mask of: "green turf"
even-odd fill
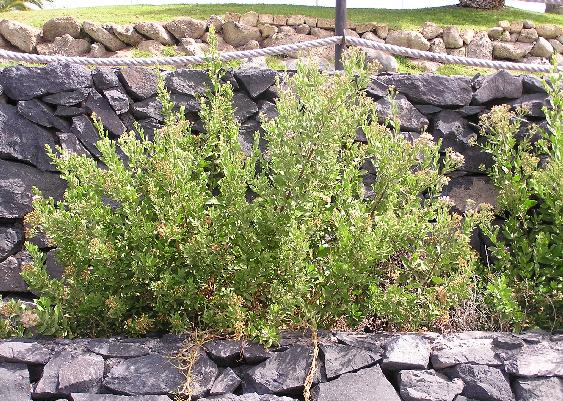
[[[334,18],[334,8],[285,5],[266,5],[262,4],[254,5],[225,4],[223,5],[171,5],[153,6],[145,5],[94,7],[90,8],[46,10],[0,13],[0,19],[11,19],[39,27],[47,20],[56,16],[71,15],[81,20],[88,20],[96,22],[110,22],[122,24],[128,24],[143,21],[166,21],[182,16],[190,16],[196,18],[204,19],[214,14],[223,14],[230,11],[242,13],[251,10],[261,13],[281,14],[285,15],[300,14],[325,18]],[[548,23],[563,24],[563,15],[547,14],[519,10],[512,8],[490,11],[481,11],[453,6],[411,10],[357,9],[348,10],[349,21],[358,22],[379,22],[386,23],[395,28],[418,28],[426,21],[432,21],[441,25],[453,25],[483,29],[496,26],[499,20],[514,20],[529,19],[539,23]]]

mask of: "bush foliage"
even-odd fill
[[[27,222],[47,235],[57,246],[57,260],[65,267],[62,279],[52,279],[46,272],[42,253],[34,245],[27,245],[35,263],[26,266],[22,275],[39,297],[40,312],[28,326],[17,321],[18,305],[12,303],[4,334],[36,332],[71,336],[142,335],[169,331],[212,330],[253,338],[269,344],[278,340],[279,330],[301,328],[352,328],[367,324],[376,328],[408,330],[462,328],[483,328],[479,322],[455,322],[471,308],[497,316],[506,328],[530,323],[532,311],[543,325],[549,304],[556,308],[561,286],[561,102],[558,92],[552,93],[553,111],[547,111],[551,132],[538,145],[550,159],[542,169],[524,141],[517,145],[514,115],[499,107],[483,120],[483,131],[489,138],[488,148],[497,162],[491,174],[501,191],[500,205],[508,218],[505,228],[491,228],[492,208],[482,205],[469,209],[464,216],[451,212],[452,201],[440,195],[450,172],[463,163],[463,157],[449,149],[443,154],[427,132],[414,139],[402,134],[396,117],[378,124],[375,103],[363,92],[370,80],[360,53],[350,52],[342,74],[323,74],[313,65],[302,64],[295,75],[285,77],[278,86],[277,117],[263,122],[263,132],[255,134],[253,148],[245,151],[239,141],[239,125],[234,118],[232,85],[221,80],[225,72],[213,53],[208,64],[211,85],[206,96],[200,98],[204,133],[194,135],[182,109],[177,113],[162,82],[159,91],[166,123],[149,140],[140,129],[112,141],[99,123],[101,161],[57,149],[48,152],[69,186],[60,202],[36,194],[33,212],[27,216]],[[478,224],[493,241],[494,264],[483,267],[469,241]],[[368,145],[357,142],[358,133],[365,135]],[[489,299],[489,305],[474,300]]]

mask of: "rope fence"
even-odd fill
[[[222,52],[219,56],[222,61],[228,61],[252,58],[256,57],[280,55],[303,50],[333,45],[350,45],[378,50],[397,55],[449,64],[454,64],[495,69],[503,69],[534,72],[553,72],[553,67],[548,64],[531,64],[463,57],[418,50],[349,36],[332,36],[325,38],[289,44],[244,51]],[[23,62],[44,64],[53,63],[70,63],[95,66],[185,66],[191,64],[203,64],[206,60],[206,56],[186,56],[139,58],[105,58],[54,56],[23,53],[4,50],[0,50],[0,59]],[[563,72],[563,66],[558,66],[556,71]],[[550,0],[559,2],[563,4],[563,0]],[[528,2],[541,0],[524,0]]]

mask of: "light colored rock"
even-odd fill
[[[519,33],[510,33],[510,42],[514,42],[518,41]]]
[[[524,26],[523,21],[512,21],[508,29],[510,33],[520,33]]]
[[[230,12],[228,12],[223,16],[224,22],[239,22],[241,15],[238,13]]]
[[[154,22],[141,22],[135,25],[136,30],[143,35],[164,45],[171,45],[175,44],[174,38],[160,23]]]
[[[104,28],[101,24],[95,23],[86,20],[83,24],[83,28],[85,32],[97,42],[101,43],[106,48],[111,51],[116,51],[124,49],[127,46],[113,34]]]
[[[550,401],[563,399],[563,378],[552,377],[550,378],[525,378],[518,379],[514,382],[513,387],[516,397],[518,401]]]
[[[385,351],[383,360],[381,364],[383,369],[401,370],[408,369],[427,369],[429,362],[431,349],[429,343],[425,339],[420,336],[412,335],[401,335],[389,341],[385,346]]]
[[[368,32],[373,32],[376,30],[377,24],[373,22],[369,22],[371,23],[362,23],[357,25],[356,28],[356,32],[361,35],[362,34]]]
[[[333,19],[319,18],[317,21],[317,27],[325,29],[335,29],[335,20]]]
[[[434,343],[431,355],[431,361],[434,369],[441,369],[463,363],[478,364],[497,366],[501,365],[502,363],[495,353],[492,339],[459,339],[448,337]],[[457,192],[452,190],[449,195],[455,202],[457,198],[465,202],[468,198],[477,201],[485,195],[487,199],[495,196],[490,191],[490,185],[481,185],[481,180],[472,182],[473,187],[462,185],[465,190]],[[482,195],[477,195],[478,192],[482,192]],[[492,204],[490,201],[486,203]],[[453,180],[450,184],[452,186]]]
[[[139,45],[145,38],[140,34],[136,31],[132,25],[125,26],[117,25],[113,25],[112,28],[113,33],[118,39],[127,44],[134,47]]]
[[[377,36],[383,39],[386,39],[388,35],[389,31],[389,28],[387,24],[378,24],[376,28],[376,32]]]
[[[178,39],[187,38],[199,39],[206,32],[207,26],[207,22],[205,21],[195,19],[188,17],[185,17],[165,23],[164,26],[165,29]]]
[[[304,19],[305,24],[309,25],[311,27],[316,27],[317,25],[317,18],[315,17],[305,16]]]
[[[430,41],[431,45],[429,50],[432,52],[445,54],[447,53],[446,48],[444,42],[442,38],[436,38]]]
[[[375,33],[371,32],[365,32],[362,36],[363,39],[374,41],[378,43],[385,43],[385,41],[377,36]]]
[[[274,16],[271,14],[259,14],[258,21],[258,23],[265,24],[273,24],[274,20]]]
[[[447,49],[457,49],[463,46],[463,40],[460,34],[458,29],[455,27],[448,27],[443,30],[442,38]]]
[[[507,42],[511,42],[511,36],[509,32],[507,31],[503,31],[499,39],[500,41]]]
[[[421,29],[421,33],[427,40],[431,40],[441,35],[443,31],[443,29],[439,27],[439,26],[432,22],[425,22]]]
[[[371,63],[376,62],[379,66],[379,72],[398,72],[398,63],[394,56],[386,52],[374,49],[369,49],[367,48],[362,50],[366,53],[366,62]],[[377,38],[377,39],[382,41],[382,39]],[[365,34],[371,33],[370,31]]]
[[[554,39],[563,34],[563,26],[554,24],[539,24],[536,28],[538,35],[547,39]]]
[[[180,51],[189,56],[204,56],[206,51],[209,47],[206,43],[197,43],[194,39],[190,38],[182,38],[178,47]]]
[[[414,49],[426,51],[430,48],[430,44],[419,32],[413,31],[393,31],[388,34],[386,39],[386,43],[388,44],[411,48]]]
[[[498,59],[519,60],[526,56],[529,53],[533,46],[532,44],[522,43],[498,42],[493,42],[493,56]]]
[[[42,33],[43,31],[43,38],[48,41],[54,41],[56,37],[60,37],[67,34],[74,38],[80,38],[81,24],[74,17],[70,16],[61,16],[63,17],[58,17],[48,20],[43,26]]]
[[[519,350],[519,352],[509,358],[504,364],[506,372],[513,375],[523,377],[540,377],[563,376],[563,354],[561,349],[554,346],[552,347],[542,343],[535,345],[527,346]]]
[[[222,27],[225,21],[224,22],[223,16],[216,15],[212,15],[208,18],[207,23],[207,27],[208,25],[209,29],[213,28],[214,29],[216,33],[218,33],[222,31]]]
[[[260,31],[257,27],[253,27],[233,22],[228,22],[223,25],[223,37],[226,43],[236,47],[244,46],[246,44],[251,40],[255,40],[257,41],[261,39]]]
[[[313,36],[315,36],[317,38],[324,38],[328,37],[333,36],[334,32],[333,32],[329,30],[313,27],[311,30],[310,34]]]
[[[523,23],[523,27],[524,29],[528,29],[535,28],[535,23],[533,21],[529,20],[524,20]]]
[[[467,57],[484,59],[488,60],[492,59],[493,44],[486,32],[482,31],[477,33],[471,42],[467,47],[466,52]]]
[[[309,34],[311,29],[308,25],[304,24],[302,24],[294,27],[295,32],[299,34],[305,34],[305,35]]]
[[[552,46],[555,52],[562,54],[563,54],[563,44],[558,40],[554,39],[550,39],[549,42]]]
[[[0,23],[0,34],[12,45],[24,52],[28,53],[32,53],[34,52],[40,36],[41,32],[36,28],[22,24],[18,22],[9,20],[2,20]]]
[[[280,26],[286,25],[287,21],[287,16],[281,15],[274,15],[273,18],[273,22],[271,22],[275,25]]]
[[[475,31],[472,29],[464,29],[460,34],[462,38],[465,45],[468,45],[472,41],[475,36]]]
[[[245,44],[245,45],[238,48],[237,50],[241,50],[243,51],[259,49],[260,47],[260,45],[258,41],[254,40],[250,40],[250,41]]]
[[[155,40],[144,40],[144,41],[140,43],[137,47],[137,49],[144,52],[148,52],[154,55],[160,55],[163,47],[163,45],[159,42]]]
[[[287,19],[287,25],[290,26],[295,26],[299,25],[304,24],[304,16],[302,15],[289,15]]]
[[[279,27],[278,28],[278,32],[282,34],[295,34],[296,32],[294,28],[295,27],[285,26],[281,26]]]
[[[255,27],[257,26],[259,17],[258,13],[254,11],[250,11],[241,15],[241,16],[238,22],[241,24],[250,26]]]
[[[489,28],[488,35],[491,40],[499,40],[501,36],[504,31],[501,27],[494,27],[490,29]]]
[[[507,30],[510,29],[510,22],[506,20],[502,20],[498,22],[498,26],[502,28],[503,30]]]
[[[462,48],[452,49],[447,49],[446,52],[449,55],[460,57],[466,57],[466,48],[464,47],[460,47]]]
[[[72,57],[75,56],[84,56],[90,52],[91,45],[86,39],[74,39],[70,34],[66,34],[55,38],[54,42],[50,43],[41,43],[37,45],[37,53],[43,55],[60,55]]]
[[[276,33],[278,32],[278,27],[270,24],[266,24],[260,23],[258,26],[261,36],[262,40],[268,38],[272,36]]]
[[[518,38],[518,41],[524,43],[533,43],[537,40],[538,36],[538,35],[537,31],[533,28],[525,28],[523,29],[522,29]]]
[[[344,31],[346,36],[359,38],[361,36],[353,30],[348,28],[347,27]]]
[[[548,40],[543,37],[539,37],[535,43],[534,46],[530,52],[530,55],[533,56],[545,58],[550,58],[554,52],[554,48]]]

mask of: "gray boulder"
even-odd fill
[[[204,348],[208,355],[214,362],[220,366],[232,366],[241,363],[244,344],[240,341],[228,340],[213,340],[205,343]]]
[[[164,26],[167,31],[168,31],[178,39],[187,38],[198,39],[202,37],[206,31],[207,27],[207,22],[205,21],[195,19],[188,17],[185,17],[168,22]]]
[[[159,122],[163,122],[164,118],[162,114],[162,105],[160,101],[155,97],[136,102],[131,105],[131,109],[134,116],[138,119],[144,119],[151,118]]]
[[[57,199],[61,198],[66,186],[65,182],[56,174],[40,171],[30,166],[20,163],[2,160],[0,160],[0,171],[2,171],[2,175],[0,175],[0,203],[0,218],[9,219],[16,219],[23,218],[25,214],[31,211],[32,187],[37,187],[44,195]]]
[[[554,49],[551,43],[546,39],[540,36],[536,41],[532,49],[529,54],[532,56],[545,58],[549,58],[554,54]]]
[[[20,364],[0,363],[0,399],[8,401],[30,401],[30,382],[29,373],[26,364]]]
[[[80,142],[88,151],[93,157],[99,158],[101,154],[96,145],[100,137],[98,132],[88,117],[84,115],[80,115],[72,118],[71,132],[77,137]]]
[[[0,157],[4,158],[17,160],[29,163],[42,170],[51,171],[55,169],[45,151],[45,144],[54,149],[55,144],[54,139],[48,131],[34,124],[27,119],[21,116],[17,111],[16,107],[6,104],[0,104]]]
[[[92,393],[96,393],[100,391],[105,365],[104,360],[100,355],[90,354],[81,354],[72,359],[61,364],[58,375],[58,392],[62,394],[69,394],[73,392]]]
[[[202,70],[179,69],[171,73],[166,76],[166,88],[173,93],[194,96],[204,95],[211,87],[211,81],[207,73]]]
[[[96,394],[76,393],[72,393],[71,397],[73,401],[171,401],[170,397],[163,395],[154,395],[132,396],[113,395],[107,394]]]
[[[130,96],[135,100],[143,100],[155,95],[157,92],[157,84],[158,78],[156,72],[151,69],[140,67],[127,67],[119,71],[119,79]]]
[[[451,337],[447,337],[434,343],[431,355],[431,360],[433,368],[440,369],[463,363],[480,364],[494,366],[500,366],[502,363],[495,353],[492,339],[459,339]],[[472,199],[478,202],[483,196],[472,196],[471,187],[467,193],[460,195],[451,190],[446,193],[456,202],[460,197],[464,201],[468,199]],[[472,181],[482,177],[461,177],[453,180],[449,185],[458,181],[464,182],[468,180]],[[486,186],[483,187],[484,195],[491,194],[490,188]]]
[[[242,92],[238,92],[233,95],[234,116],[237,121],[241,122],[245,121],[258,112],[258,108],[256,104],[246,93]]]
[[[222,28],[223,32],[223,38],[226,43],[232,46],[237,47],[243,46],[253,40],[257,41],[261,41],[261,34],[259,28],[246,25],[240,24],[236,22],[229,21],[229,22],[224,23]]]
[[[108,101],[113,110],[118,114],[126,113],[129,109],[130,104],[130,100],[128,96],[124,92],[121,88],[115,88],[109,89],[103,91],[104,96]]]
[[[31,67],[19,66],[7,67],[0,72],[0,84],[3,88],[6,95],[13,100],[27,100],[49,94],[75,90],[92,86],[92,77],[89,69],[80,65],[64,63],[54,63],[44,67]]]
[[[12,341],[4,341],[0,343],[0,362],[7,362],[29,364],[46,364],[50,358],[50,351],[36,342]]]
[[[170,359],[156,354],[127,359],[111,369],[103,382],[104,386],[114,392],[130,395],[163,394],[174,393],[185,382],[186,378]],[[209,391],[218,372],[216,365],[204,355],[201,354],[192,369],[192,388],[194,397],[201,397]]]
[[[512,375],[523,377],[540,377],[563,376],[563,354],[560,347],[547,345],[549,344],[542,343],[525,346],[515,353],[504,362],[505,371]]]
[[[226,368],[215,380],[210,390],[210,395],[219,395],[227,393],[233,393],[240,384],[241,380],[234,371],[230,368]]]
[[[94,71],[92,75],[94,86],[100,91],[102,91],[113,88],[118,87],[120,83],[115,70],[110,67],[99,67]]]
[[[472,92],[470,80],[464,77],[449,77],[426,74],[419,75],[397,74],[378,77],[378,81],[387,86],[394,86],[398,92],[404,94],[411,102],[416,103],[450,107],[467,105],[471,102]]]
[[[522,29],[518,37],[518,41],[520,42],[527,43],[534,43],[538,38],[538,34],[536,30],[537,29],[531,28],[529,29]]]
[[[332,380],[343,374],[357,371],[363,368],[371,366],[377,363],[381,358],[381,354],[364,349],[340,344],[331,344],[329,345],[321,345],[321,352],[323,357],[327,379]]]
[[[126,128],[113,109],[108,100],[95,91],[91,91],[84,103],[84,106],[88,113],[95,114],[97,118],[101,121],[105,129],[107,129],[112,136],[118,137],[126,131]]]
[[[70,128],[70,124],[66,121],[54,115],[54,112],[49,107],[39,100],[35,99],[22,101],[18,101],[17,107],[18,113],[30,121],[47,128],[53,127],[61,131],[66,131]]]
[[[363,369],[356,373],[347,373],[332,381],[315,386],[312,391],[312,401],[319,401],[400,401],[399,396],[391,384],[383,374],[378,365],[374,367]]]
[[[408,369],[427,369],[429,362],[431,349],[428,341],[420,336],[414,335],[400,335],[388,342],[385,346],[385,353],[381,365],[383,369],[397,370]]]
[[[49,20],[43,25],[42,34],[43,38],[48,41],[54,41],[57,37],[61,37],[65,35],[69,35],[73,38],[79,38],[81,30],[81,25],[75,17],[69,16],[63,16],[59,17],[56,17]]]
[[[0,225],[0,260],[3,260],[7,257],[14,254],[18,249],[22,243],[24,238],[23,232],[23,228],[20,222],[13,225]]]
[[[488,76],[483,79],[479,87],[474,94],[473,101],[476,104],[482,104],[499,99],[516,99],[522,96],[523,91],[522,78],[517,76],[513,76],[505,70],[501,70],[494,74]]]
[[[520,378],[514,381],[513,386],[517,401],[546,401],[563,400],[563,379],[560,377],[551,377],[549,378]]]
[[[22,251],[13,256],[9,256],[7,259],[0,263],[0,292],[28,292],[27,285],[21,276],[23,264],[31,262],[30,256],[26,251]],[[0,196],[1,194],[1,186],[0,188]]]
[[[36,398],[55,398],[58,396],[63,396],[65,395],[58,392],[59,376],[59,372],[62,366],[73,361],[76,355],[67,351],[61,351],[54,355],[45,366],[41,378],[34,389],[33,396]]]
[[[395,96],[394,101],[398,110],[398,118],[400,122],[401,130],[408,131],[413,131],[417,132],[420,131],[429,125],[428,119],[417,110],[407,99],[404,95],[399,94]],[[384,122],[385,120],[393,117],[392,112],[392,102],[387,98],[382,98],[376,102],[379,121]]]
[[[40,36],[42,32],[36,28],[22,24],[18,22],[10,20],[2,20],[0,23],[0,34],[12,45],[24,52],[28,53],[32,53],[34,52]]]
[[[488,366],[468,364],[460,364],[448,370],[448,376],[462,379],[465,384],[462,395],[484,401],[515,401],[507,375],[503,373],[500,369]]]
[[[450,49],[454,49],[461,48],[464,44],[463,38],[461,36],[459,30],[455,27],[448,27],[443,30],[442,38],[444,42],[446,48]]]
[[[141,22],[134,26],[136,31],[143,35],[164,45],[174,45],[175,43],[174,37],[159,23],[155,22]]]
[[[454,397],[462,392],[464,388],[463,380],[457,379],[450,381],[447,377],[432,370],[404,370],[399,372],[398,379],[400,394],[403,401],[451,401]]]
[[[124,359],[148,355],[149,351],[146,347],[141,344],[134,342],[117,341],[112,339],[97,339],[95,340],[91,340],[87,345],[88,350],[106,358],[120,358]]]
[[[294,346],[285,351],[275,353],[267,360],[249,370],[243,378],[244,392],[256,392],[260,394],[290,394],[302,391],[305,380],[311,365],[311,358],[312,351],[311,347],[301,346]],[[315,382],[319,382],[320,372],[317,371]]]
[[[83,102],[91,91],[91,88],[82,88],[75,90],[56,93],[49,95],[43,97],[42,100],[47,103],[56,105],[67,106],[72,106],[77,105]]]
[[[83,22],[83,28],[86,34],[88,34],[95,41],[100,43],[106,48],[111,51],[116,51],[123,50],[127,45],[120,40],[119,40],[117,36],[110,32],[106,29],[100,24],[88,21]]]
[[[239,69],[234,74],[235,77],[242,86],[250,95],[254,99],[255,99],[276,83],[277,72],[267,69]]]

